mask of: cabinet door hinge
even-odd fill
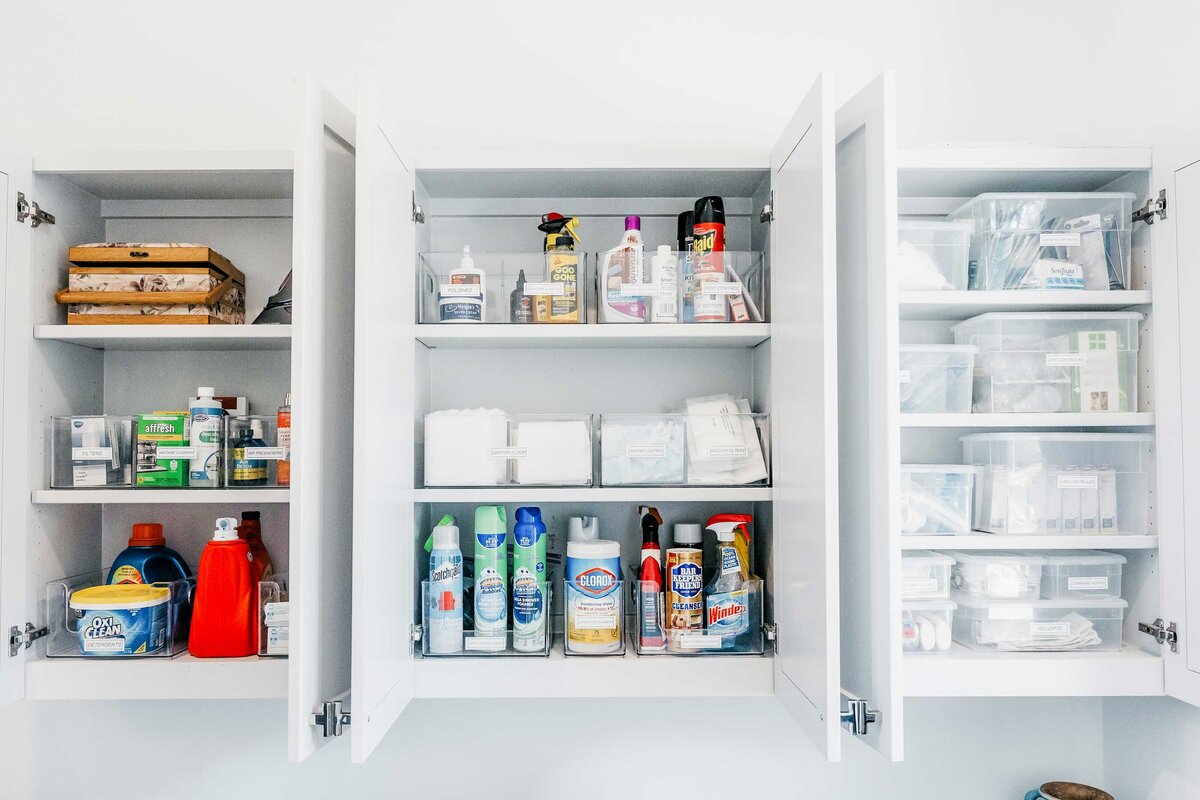
[[[44,223],[55,225],[55,216],[41,209],[38,203],[27,200],[23,192],[17,192],[16,221],[22,223],[30,218],[33,229]]]
[[[351,713],[343,710],[343,704],[341,700],[323,701],[321,708],[311,716],[311,724],[320,728],[324,739],[343,735],[343,729],[351,724]]]
[[[1158,644],[1168,644],[1172,653],[1178,653],[1179,637],[1176,623],[1172,622],[1167,625],[1162,618],[1158,618],[1152,623],[1138,622],[1138,628],[1139,632],[1152,636]]]
[[[775,216],[774,209],[774,195],[771,190],[768,201],[764,206],[760,214],[760,223],[768,223],[774,220]]]
[[[1167,193],[1165,189],[1161,189],[1156,197],[1149,198],[1143,207],[1135,210],[1132,215],[1132,222],[1144,221],[1148,225],[1154,224],[1156,215],[1159,219],[1167,219]]]
[[[26,622],[23,631],[17,626],[10,626],[9,651],[10,656],[16,656],[23,649],[28,649],[34,641],[48,635],[48,627],[35,628],[32,623]]]
[[[764,623],[762,627],[765,637],[768,641],[775,642],[777,639],[777,625],[773,622],[768,623]]]
[[[425,223],[425,214],[422,207],[416,203],[415,196],[415,191],[412,195],[412,205],[411,220],[417,223]]]
[[[869,700],[847,697],[847,708],[840,713],[842,725],[854,736],[867,736],[869,726],[880,722],[881,715],[879,711],[869,708]]]

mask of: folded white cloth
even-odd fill
[[[685,460],[685,442],[683,418],[678,416],[634,418],[627,420],[604,418],[601,434],[601,457],[603,482],[609,485],[661,485],[682,484],[686,481]]]
[[[523,456],[513,459],[513,478],[515,483],[526,485],[586,485],[591,483],[592,469],[591,435],[588,423],[583,420],[521,420],[513,426],[512,446],[524,448]]]
[[[507,447],[508,415],[497,409],[438,410],[425,416],[425,456],[424,473],[426,486],[493,486],[507,482],[507,461],[502,458],[493,458],[491,449]]]

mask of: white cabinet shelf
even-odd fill
[[[1047,550],[1060,549],[1094,549],[1117,550],[1157,549],[1159,543],[1157,535],[1038,536],[972,534],[966,535],[932,536],[900,536],[900,547],[905,550],[941,549],[964,550],[998,550],[1021,549]]]
[[[32,502],[36,504],[193,504],[242,503],[246,504],[287,503],[290,499],[290,490],[280,488],[258,489],[143,489],[130,488],[126,489],[75,489],[41,490],[32,492]]]
[[[185,653],[175,658],[111,659],[43,659],[30,661],[26,668],[26,698],[33,700],[164,700],[197,699],[280,699],[288,697],[288,660],[283,658],[197,659]]]
[[[415,490],[415,502],[468,503],[547,503],[558,502],[581,503],[617,502],[622,503],[771,501],[772,487],[685,487],[651,488],[628,487],[612,488],[591,487],[569,488],[516,488],[505,486],[466,488],[428,488]]]
[[[554,325],[417,325],[416,339],[431,348],[475,349],[480,348],[667,348],[752,348],[770,338],[770,323],[715,324],[692,324],[658,325],[611,325],[589,324]]]
[[[951,413],[899,414],[901,428],[984,428],[1007,429],[1042,428],[1105,428],[1152,427],[1155,423],[1154,412],[1066,413]]]
[[[34,328],[34,339],[61,341],[95,349],[144,351],[153,350],[285,350],[291,347],[292,325],[39,325]]]
[[[1151,304],[1151,292],[1147,290],[1127,291],[1001,291],[955,291],[899,292],[900,318],[904,320],[964,320],[980,314],[994,311],[1015,312],[1044,311],[1090,311],[1115,310]]]
[[[1104,696],[1151,696],[1164,694],[1164,672],[1160,657],[1128,645],[1117,653],[1012,653],[973,651],[955,643],[952,653],[944,655],[908,655],[903,658],[904,694],[910,697],[984,696],[991,697]]]

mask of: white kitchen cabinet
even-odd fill
[[[288,152],[73,153],[28,157],[4,153],[0,176],[4,189],[4,297],[2,442],[0,528],[0,623],[11,636],[0,658],[0,700],[288,698],[289,756],[300,761],[326,741],[309,719],[321,701],[349,691],[349,617],[354,267],[354,117],[344,106],[312,85],[306,87],[297,148]],[[47,624],[46,585],[51,580],[105,568],[125,545],[133,521],[161,521],[169,542],[195,567],[216,518],[252,509],[261,511],[265,540],[279,571],[291,573],[291,658],[199,659],[188,656],[121,660],[49,659],[35,634]],[[222,392],[247,395],[254,413],[273,414],[289,390],[294,394],[291,489],[49,489],[43,430],[50,415],[133,414],[180,407],[199,385],[212,385]],[[53,293],[65,285],[68,246],[97,241],[189,241],[210,244],[247,273],[247,316],[255,314],[292,270],[295,317],[291,326],[65,326]],[[18,198],[37,203],[55,219],[32,228],[33,218],[18,214]]]

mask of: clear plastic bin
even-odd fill
[[[1042,597],[1049,599],[1092,597],[1103,597],[1120,598],[1123,568],[1127,559],[1123,555],[1092,550],[1076,550],[1072,551],[1054,551],[1045,553],[1042,575]]]
[[[704,256],[712,269],[701,276],[696,275],[696,258],[694,253],[674,251],[660,252],[648,246],[644,252],[640,273],[623,262],[619,254],[604,252],[596,254],[596,319],[602,323],[692,323],[767,322],[765,258],[763,252],[723,251]],[[654,267],[661,258],[660,280],[655,280]]]
[[[1135,195],[1128,193],[1094,193],[1009,193],[980,195],[950,214],[951,219],[970,221],[974,228],[970,253],[972,270],[969,288],[987,290],[1018,289],[1072,289],[1100,291],[1130,289],[1132,212]]]
[[[627,573],[630,577],[626,582],[631,592],[631,605],[635,612],[630,625],[630,638],[638,655],[761,655],[766,647],[763,626],[763,581],[755,576],[748,582],[744,594],[709,607],[706,597],[705,628],[674,637],[675,647],[667,648],[670,631],[666,626],[665,597],[658,584],[636,580],[637,568],[628,565]],[[712,626],[723,621],[728,630],[720,631]],[[740,622],[729,622],[740,617]]]
[[[991,533],[1025,535],[1119,534],[1146,535],[1149,531],[1149,499],[1153,467],[1152,434],[1059,432],[977,433],[961,437],[965,461],[980,467],[976,488],[975,529]]]
[[[902,605],[902,649],[904,653],[921,654],[942,654],[950,652],[952,648],[952,629],[957,603],[947,599],[905,601]]]
[[[544,657],[550,654],[553,636],[553,628],[550,623],[553,597],[551,582],[539,583],[538,588],[543,599],[543,611],[539,624],[527,626],[516,633],[512,626],[514,622],[511,604],[509,610],[509,627],[506,631],[493,633],[478,633],[470,627],[470,614],[464,612],[464,629],[461,649],[453,652],[432,652],[429,612],[435,599],[430,593],[430,581],[422,581],[422,628],[421,651],[423,656],[436,658],[487,657]],[[469,597],[464,586],[464,603],[470,603]],[[514,643],[522,645],[519,650]],[[518,635],[521,641],[516,641]]]
[[[593,482],[593,424],[591,415],[540,414],[536,415],[510,414],[493,409],[439,411],[425,415],[424,468],[424,486],[591,486]]]
[[[945,535],[969,533],[972,529],[976,476],[979,468],[960,465],[914,465],[901,465],[900,499],[901,533],[905,535]]]
[[[286,657],[289,652],[290,608],[288,578],[287,574],[274,574],[270,579],[261,581],[258,585],[257,606],[258,638],[257,653],[263,657]]]
[[[962,595],[954,595],[958,608],[953,625],[953,639],[971,649],[1016,652],[1119,651],[1122,645],[1124,612],[1128,604],[1120,598],[1080,598],[1024,601],[1016,600],[988,600]]]
[[[134,418],[129,416],[98,415],[52,416],[48,423],[50,488],[119,488],[133,486],[133,434]]]
[[[626,588],[625,581],[617,580],[600,589],[575,587],[569,580],[564,580],[564,654],[569,655],[598,656],[615,656],[624,655],[626,646],[624,637]]]
[[[483,292],[478,291],[475,276],[454,273],[460,269],[464,256],[463,252],[426,252],[419,255],[418,322],[422,324],[491,324],[586,323],[588,314],[588,254],[554,252],[469,253],[474,268],[483,272]]]
[[[80,590],[106,586],[108,570],[101,570],[51,582],[46,586],[47,656],[69,658],[170,658],[186,650],[191,605],[190,601],[194,580],[190,579],[152,585],[162,596],[151,601],[136,601],[125,607],[118,601],[99,608],[93,598],[77,595]]]
[[[1013,551],[947,552],[943,554],[956,560],[952,570],[952,586],[955,592],[968,597],[990,599],[1035,600],[1040,597],[1042,568],[1044,561],[1040,556]]]
[[[900,345],[899,381],[900,387],[900,409],[902,413],[966,413],[971,411],[972,372],[978,348],[962,345]]]
[[[277,419],[276,415],[263,416],[227,417],[223,463],[224,485],[228,488],[261,488],[278,486],[278,464],[290,456],[289,449],[279,442]]]
[[[768,485],[770,476],[770,440],[769,415],[765,414],[682,414],[602,415],[600,424],[601,486],[661,486],[690,485],[697,486]]]
[[[968,221],[931,221],[911,219],[900,219],[897,224],[899,247],[896,275],[897,288],[901,291],[967,290],[968,286],[968,260],[973,224]]]
[[[952,327],[957,344],[978,346],[980,352],[975,361],[973,409],[977,412],[1129,412],[1138,410],[1137,379],[1138,329],[1144,315],[1136,312],[1042,312],[1016,313],[992,312],[972,318]]]
[[[956,559],[943,554],[925,550],[904,551],[902,556],[901,593],[902,600],[917,600],[948,599],[950,591],[951,572]]]

